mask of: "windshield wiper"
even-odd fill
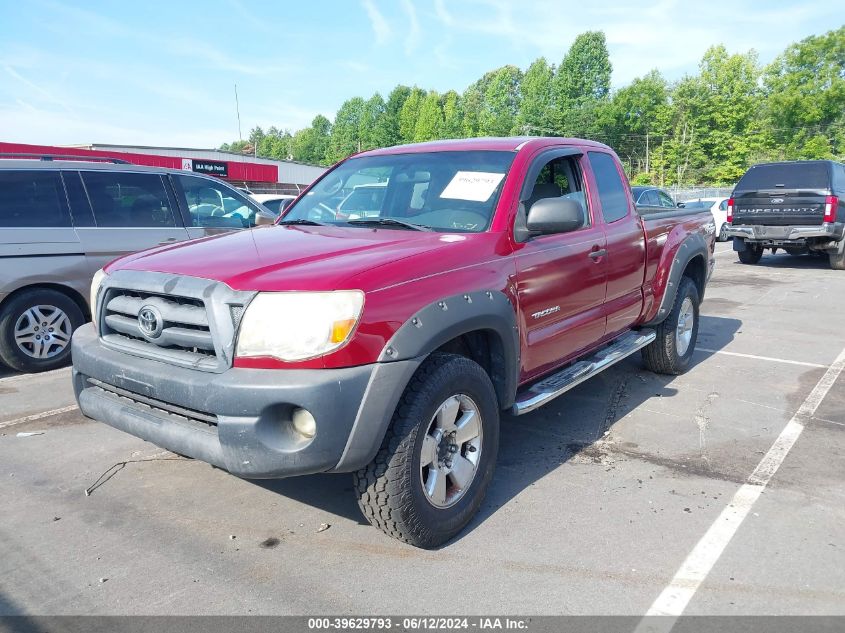
[[[393,218],[359,218],[345,221],[349,224],[356,225],[366,225],[387,226],[400,227],[418,231],[433,231],[430,227],[400,220]]]
[[[298,225],[321,226],[325,226],[325,224],[320,222],[308,219],[297,219],[281,220],[276,224],[283,225]]]

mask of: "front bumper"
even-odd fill
[[[197,458],[245,478],[274,478],[328,471],[354,471],[371,461],[379,447],[402,392],[422,359],[417,359],[337,369],[277,370],[231,368],[219,374],[176,366],[161,361],[133,356],[104,346],[90,324],[78,329],[73,338],[73,381],[77,400],[83,414],[177,453]],[[310,441],[297,433],[290,424],[294,408],[306,408],[315,418],[318,432]]]
[[[729,226],[727,230],[727,236],[741,238],[752,243],[761,243],[765,245],[779,245],[788,243],[801,244],[805,243],[807,239],[816,238],[838,241],[842,239],[845,232],[845,224],[839,223],[825,223],[820,225],[810,226],[783,226],[751,225]]]

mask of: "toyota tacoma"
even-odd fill
[[[699,325],[699,307],[712,269],[715,226],[708,210],[655,209],[638,213],[620,162],[610,147],[586,140],[554,138],[501,138],[433,142],[364,152],[336,164],[290,205],[276,225],[159,248],[121,258],[101,270],[92,283],[93,323],[78,330],[73,339],[73,382],[84,415],[245,478],[275,478],[324,472],[352,472],[359,505],[369,521],[391,536],[420,547],[436,547],[457,534],[477,511],[491,480],[498,450],[500,414],[527,414],[638,350],[647,367],[659,373],[680,374],[691,364]],[[358,217],[339,212],[340,204],[365,184],[381,191],[373,209]]]

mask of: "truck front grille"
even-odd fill
[[[256,293],[247,291],[236,291],[223,283],[206,279],[153,272],[122,270],[106,276],[97,304],[97,321],[103,343],[120,351],[160,361],[210,372],[224,372],[232,365],[238,325],[248,303]]]

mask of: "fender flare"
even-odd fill
[[[384,362],[404,360],[426,356],[454,338],[475,331],[486,330],[496,334],[491,339],[491,361],[494,385],[501,409],[506,409],[511,406],[516,394],[520,358],[519,349],[519,334],[515,308],[508,297],[500,290],[485,290],[458,294],[443,298],[420,309],[397,330],[385,346],[378,360]]]
[[[704,287],[706,283],[708,256],[707,244],[703,236],[699,233],[693,233],[688,235],[675,251],[661,302],[655,316],[643,325],[648,326],[659,324],[668,316],[674,304],[681,278],[689,263],[696,257],[701,257],[704,265],[705,274],[700,291],[702,301],[704,294]]]

